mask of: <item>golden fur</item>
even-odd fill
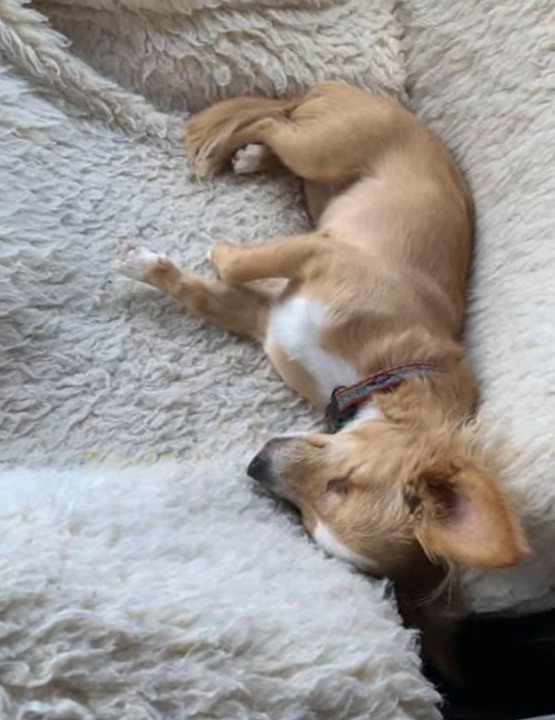
[[[435,562],[497,568],[518,562],[528,549],[517,519],[496,478],[468,437],[476,400],[475,382],[459,341],[463,323],[465,288],[472,241],[472,207],[468,189],[447,149],[411,113],[396,104],[343,84],[321,84],[300,99],[282,100],[239,98],[222,102],[197,115],[186,126],[186,142],[199,175],[221,170],[239,150],[254,143],[264,145],[256,171],[282,163],[305,182],[306,202],[315,224],[313,232],[251,247],[216,244],[210,258],[219,279],[208,281],[182,271],[165,257],[149,264],[144,280],[179,298],[191,312],[221,327],[265,342],[272,309],[289,297],[305,297],[325,308],[326,321],[319,335],[320,350],[350,365],[360,378],[403,363],[434,362],[443,372],[409,380],[395,390],[375,397],[381,416],[334,434],[272,439],[257,456],[266,486],[297,504],[309,533],[322,524],[352,556],[371,559],[380,574],[391,576],[407,588],[414,584],[425,594],[438,579]],[[324,407],[328,399],[306,367],[279,345],[270,345],[266,351],[285,382],[316,405]],[[251,281],[282,277],[288,283],[278,294],[248,285]]]

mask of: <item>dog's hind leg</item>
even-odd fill
[[[272,301],[272,295],[257,289],[242,287],[235,287],[220,280],[206,279],[182,270],[168,257],[128,244],[122,248],[116,268],[121,273],[133,279],[147,283],[178,299],[190,313],[212,324],[230,332],[245,336],[249,336],[262,341],[265,335],[269,311]]]
[[[218,171],[234,157],[236,172],[244,172],[246,156],[241,152],[235,157],[235,153],[250,145],[262,145],[262,140],[256,140],[254,128],[261,119],[279,118],[284,121],[300,100],[296,99],[289,100],[248,97],[240,97],[221,101],[194,116],[185,124],[184,137],[190,159],[198,175],[202,177],[210,175]],[[279,160],[270,151],[264,153],[264,164],[258,159],[256,171],[268,168]],[[252,167],[254,159],[252,156],[246,165]]]
[[[295,174],[303,179],[319,183],[347,183],[371,169],[391,140],[394,135],[402,139],[406,129],[414,125],[408,113],[393,103],[356,88],[334,83],[325,83],[312,89],[305,97],[288,100],[271,100],[263,98],[238,98],[221,102],[198,114],[187,123],[185,135],[193,164],[200,175],[209,174],[222,168],[240,149],[253,144],[261,144],[269,148],[272,154]]]

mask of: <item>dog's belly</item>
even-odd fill
[[[318,406],[325,406],[329,401],[330,395],[336,386],[355,384],[359,378],[353,366],[339,356],[331,354],[322,348],[320,342],[320,334],[326,319],[326,309],[321,303],[315,300],[299,296],[291,296],[273,307],[270,314],[264,347],[267,354],[286,384]]]

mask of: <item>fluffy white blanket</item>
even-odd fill
[[[429,720],[440,717],[433,708],[436,695],[420,677],[414,636],[399,627],[397,616],[382,584],[368,582],[316,551],[289,520],[266,499],[254,498],[241,477],[241,465],[224,456],[201,464],[161,464],[150,468],[5,472],[0,475],[0,518],[4,549],[0,561],[0,682],[0,715],[7,720],[25,718],[104,720],[244,720],[367,719]]]

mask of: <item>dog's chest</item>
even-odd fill
[[[271,358],[275,357],[277,347],[288,363],[299,365],[310,377],[320,395],[320,402],[327,402],[332,392],[337,386],[355,384],[359,378],[354,367],[344,359],[323,349],[320,342],[322,329],[326,322],[326,308],[318,301],[300,296],[292,296],[272,308],[270,315],[265,342],[265,350]],[[276,367],[287,383],[294,386],[285,375],[287,368]],[[302,388],[294,387],[301,394],[306,395]]]

